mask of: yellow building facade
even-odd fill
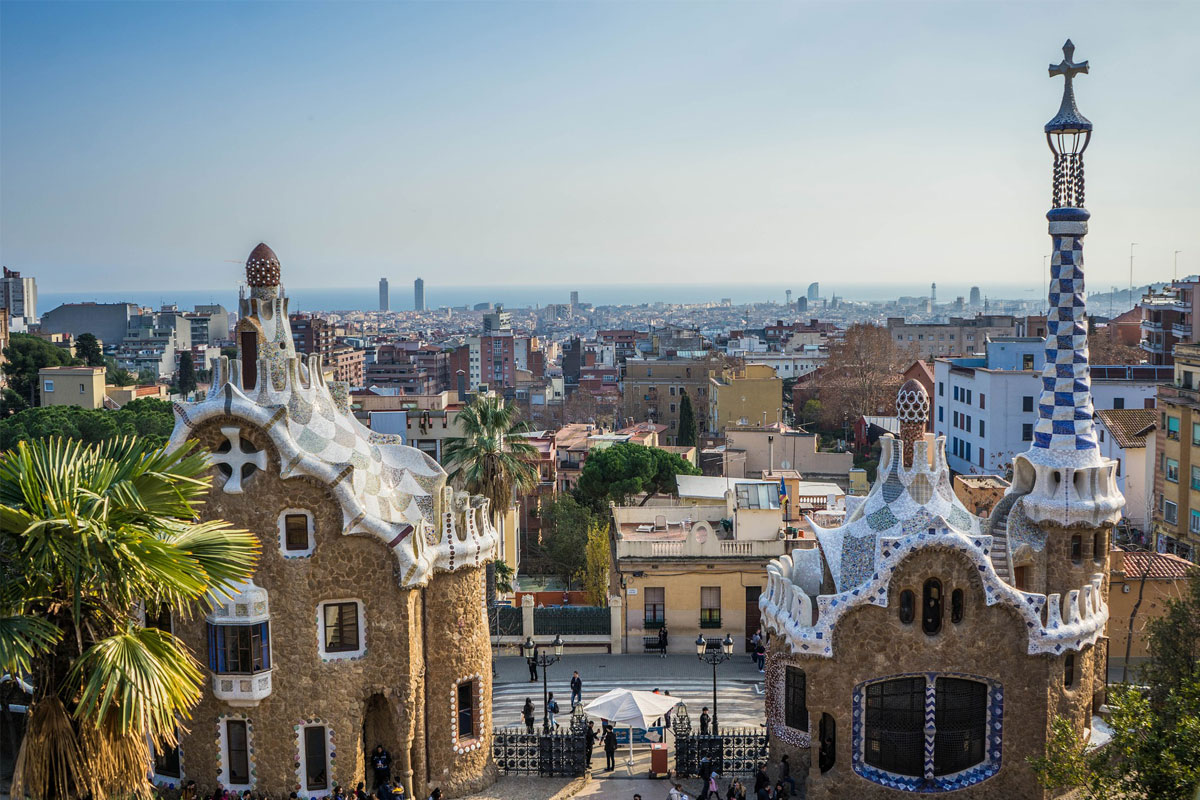
[[[77,366],[43,367],[39,372],[41,406],[74,406],[92,409],[103,408],[105,395],[105,377],[106,371],[104,367]]]
[[[1158,460],[1154,473],[1154,502],[1152,525],[1156,549],[1176,553],[1186,558],[1192,557],[1200,548],[1200,344],[1181,344],[1175,347],[1175,371],[1173,384],[1158,386],[1157,401],[1160,416],[1155,445]]]
[[[771,366],[750,364],[741,367],[729,368],[710,374],[709,385],[708,429],[710,434],[717,436],[723,435],[726,427],[774,423],[782,420],[783,410],[783,382]]]

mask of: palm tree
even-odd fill
[[[32,689],[25,734],[16,762],[11,796],[64,799],[151,795],[147,776],[152,746],[162,749],[175,745],[177,728],[200,698],[202,672],[188,648],[168,632],[142,624],[142,610],[166,607],[179,616],[205,611],[213,600],[226,598],[252,574],[259,548],[256,537],[220,521],[197,522],[197,507],[209,488],[207,457],[190,447],[150,449],[132,437],[93,445],[56,438],[22,443],[0,455],[0,671],[23,679]]]
[[[474,494],[488,498],[493,519],[501,518],[513,502],[514,493],[531,491],[538,483],[538,449],[519,436],[526,426],[518,420],[516,408],[506,404],[502,398],[492,395],[477,395],[459,412],[457,419],[464,436],[447,440],[444,450],[444,459],[449,468],[452,481]]]

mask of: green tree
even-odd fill
[[[196,390],[197,386],[196,373],[192,356],[190,352],[184,352],[180,354],[177,382],[179,393],[186,397]]]
[[[634,496],[645,493],[641,506],[656,494],[676,494],[676,475],[699,475],[699,470],[678,455],[658,448],[629,443],[623,443],[589,453],[577,485],[578,498],[597,513],[607,515],[607,503],[625,504]]]
[[[682,392],[679,408],[679,419],[677,445],[686,447],[697,445],[697,426],[693,407],[687,392]]]
[[[143,368],[137,373],[136,382],[140,385],[151,385],[157,383],[158,379],[158,375],[154,370],[147,368]]]
[[[1120,685],[1109,690],[1111,742],[1097,749],[1082,740],[1077,725],[1059,716],[1054,719],[1044,756],[1029,760],[1042,785],[1051,791],[1079,787],[1084,796],[1096,800],[1184,800],[1200,789],[1200,668],[1196,660],[1200,650],[1200,579],[1193,573],[1184,598],[1168,600],[1164,614],[1148,625],[1151,660],[1141,673],[1142,686]]]
[[[76,358],[81,360],[85,364],[89,366],[106,366],[105,358],[101,350],[97,337],[91,333],[83,333],[76,339],[75,348]]]
[[[58,436],[91,444],[122,436],[139,436],[146,445],[155,447],[165,445],[174,427],[174,414],[170,403],[154,398],[135,399],[118,410],[88,409],[70,406],[56,406],[28,409],[6,418],[0,419],[0,449],[12,449],[21,441],[43,439]]]
[[[6,397],[5,402],[9,414],[23,407],[40,405],[40,388],[38,384],[38,371],[45,367],[73,365],[77,363],[70,352],[36,336],[28,334],[16,333],[11,335],[9,345],[4,348],[5,362],[2,367],[10,389],[15,398]],[[17,398],[26,405],[20,408]]]
[[[506,404],[502,398],[477,394],[458,414],[457,421],[464,436],[447,440],[443,452],[452,480],[472,493],[489,498],[492,517],[501,519],[513,502],[515,493],[529,491],[538,484],[538,470],[536,464],[539,454],[538,449],[519,436],[525,427],[518,420],[516,408]]]
[[[541,505],[540,515],[542,520],[542,545],[544,552],[558,574],[568,581],[580,574],[586,566],[586,553],[589,531],[597,522],[596,517],[569,494],[562,494]]]
[[[251,576],[259,549],[256,537],[220,521],[196,522],[200,503],[209,489],[207,458],[189,447],[149,450],[134,438],[125,438],[94,446],[58,439],[24,443],[0,455],[0,671],[27,676],[33,691],[11,787],[12,797],[69,799],[113,796],[150,798],[152,789],[146,777],[151,748],[174,745],[177,727],[200,699],[203,672],[188,648],[170,633],[140,624],[138,608],[166,606],[179,615],[202,613],[230,596],[237,584]]]
[[[120,387],[125,387],[135,384],[139,377],[125,368],[118,367],[113,359],[109,359],[109,361],[106,372],[106,383],[112,385]]]
[[[593,520],[588,529],[585,554],[585,563],[582,573],[582,578],[589,606],[607,606],[609,583],[610,553],[608,525],[599,520]]]

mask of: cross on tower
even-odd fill
[[[248,466],[253,468],[265,470],[267,465],[267,457],[263,450],[243,449],[240,428],[233,426],[220,428],[228,441],[228,449],[223,448],[212,454],[211,458],[213,463],[224,469],[220,470],[227,475],[223,489],[227,494],[242,494],[243,470]],[[246,475],[253,474],[252,468]]]
[[[1074,76],[1081,73],[1085,74],[1089,72],[1088,61],[1078,62],[1073,62],[1074,46],[1069,38],[1063,46],[1064,59],[1059,65],[1049,65],[1049,73],[1051,77],[1061,75],[1065,76],[1064,95],[1073,93],[1072,81]]]

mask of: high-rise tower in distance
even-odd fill
[[[420,277],[414,280],[414,311],[425,311],[425,302],[424,281]]]
[[[379,281],[379,310],[385,312],[390,310],[389,301],[389,289],[388,280],[382,277]]]

